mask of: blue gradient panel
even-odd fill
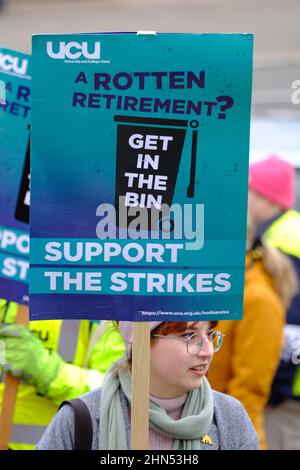
[[[208,319],[242,317],[246,224],[250,110],[251,101],[253,37],[247,34],[167,34],[147,35],[113,34],[38,35],[33,37],[33,93],[31,167],[31,238],[30,311],[31,319],[56,318],[114,318],[139,321],[194,318]],[[132,239],[132,229],[117,217],[108,229],[109,239],[99,235],[99,205],[106,204],[117,207],[118,195],[139,199],[160,195],[163,202],[184,205],[202,205],[203,211],[197,240],[191,240],[187,232],[192,219],[182,219],[183,233],[175,240],[165,240],[158,229],[145,232],[150,239]],[[157,186],[144,189],[140,174],[149,175],[138,154],[158,156],[159,166],[152,170]],[[59,273],[55,279],[49,272]],[[114,247],[104,248],[110,242]]]
[[[0,297],[21,303],[28,303],[29,246],[29,232],[28,215],[24,215],[21,197],[25,164],[29,145],[29,129],[30,117],[31,59],[28,55],[8,49],[0,48],[0,81],[4,83],[6,99],[0,103],[0,172],[1,176],[0,195]]]

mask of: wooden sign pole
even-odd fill
[[[14,410],[17,397],[17,393],[20,380],[7,372],[5,382],[5,386],[3,396],[2,406],[0,418],[0,450],[8,450],[10,439],[11,431],[13,423]],[[21,324],[26,325],[28,322],[28,306],[19,305],[17,317],[16,324]]]
[[[131,415],[131,450],[148,450],[149,426],[149,395],[150,373],[150,322],[133,322],[132,365],[132,392]]]

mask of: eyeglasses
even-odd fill
[[[202,350],[204,345],[204,341],[208,341],[213,347],[214,352],[216,352],[221,348],[223,341],[224,336],[225,336],[222,332],[218,331],[209,331],[204,337],[199,335],[198,333],[187,333],[182,336],[163,335],[153,334],[152,337],[157,337],[161,338],[182,340],[186,342],[186,347],[188,354],[193,356],[198,355],[201,350]]]

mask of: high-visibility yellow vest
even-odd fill
[[[299,364],[296,371],[296,373],[293,384],[293,395],[296,397],[300,397],[300,369]],[[298,357],[300,357],[300,349],[298,349]]]
[[[12,449],[34,449],[37,443],[56,412],[58,408],[57,404],[44,396],[39,396],[34,387],[21,381],[18,392],[13,424],[10,447]],[[84,367],[90,339],[92,331],[97,325],[87,320],[45,320],[41,321],[31,321],[28,326],[31,331],[42,341],[45,347],[58,353],[65,361],[80,367]],[[103,361],[97,369],[104,372],[109,365],[124,352],[124,344],[121,342],[114,352],[105,351],[106,357],[100,354],[96,357],[96,362]],[[2,318],[0,317],[0,321],[6,321],[10,317],[15,317],[16,309],[18,308],[17,304],[9,303],[9,310],[3,319],[3,312],[6,301],[0,299],[0,312],[2,306]],[[2,398],[4,387],[4,383],[5,373],[0,374],[0,408],[2,405]],[[95,367],[95,359],[92,366]],[[68,399],[68,397],[63,397],[63,399]]]
[[[300,259],[300,213],[294,210],[289,210],[280,217],[264,232],[263,236],[263,240],[271,245],[280,249],[287,254],[294,256]]]

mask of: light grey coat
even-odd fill
[[[202,450],[258,450],[259,446],[256,432],[249,417],[241,403],[233,397],[213,391],[214,409],[214,417],[208,434],[214,444],[212,445],[201,443]],[[46,430],[37,446],[37,450],[72,450],[74,447],[74,410],[68,405],[64,405],[55,416]],[[93,435],[92,449],[95,450],[99,449],[99,431],[100,409],[101,389],[97,389],[82,396],[81,398],[86,404],[92,417]],[[130,427],[129,408],[127,399],[120,388],[120,396],[124,414],[127,433],[127,439],[128,447],[130,450]]]

